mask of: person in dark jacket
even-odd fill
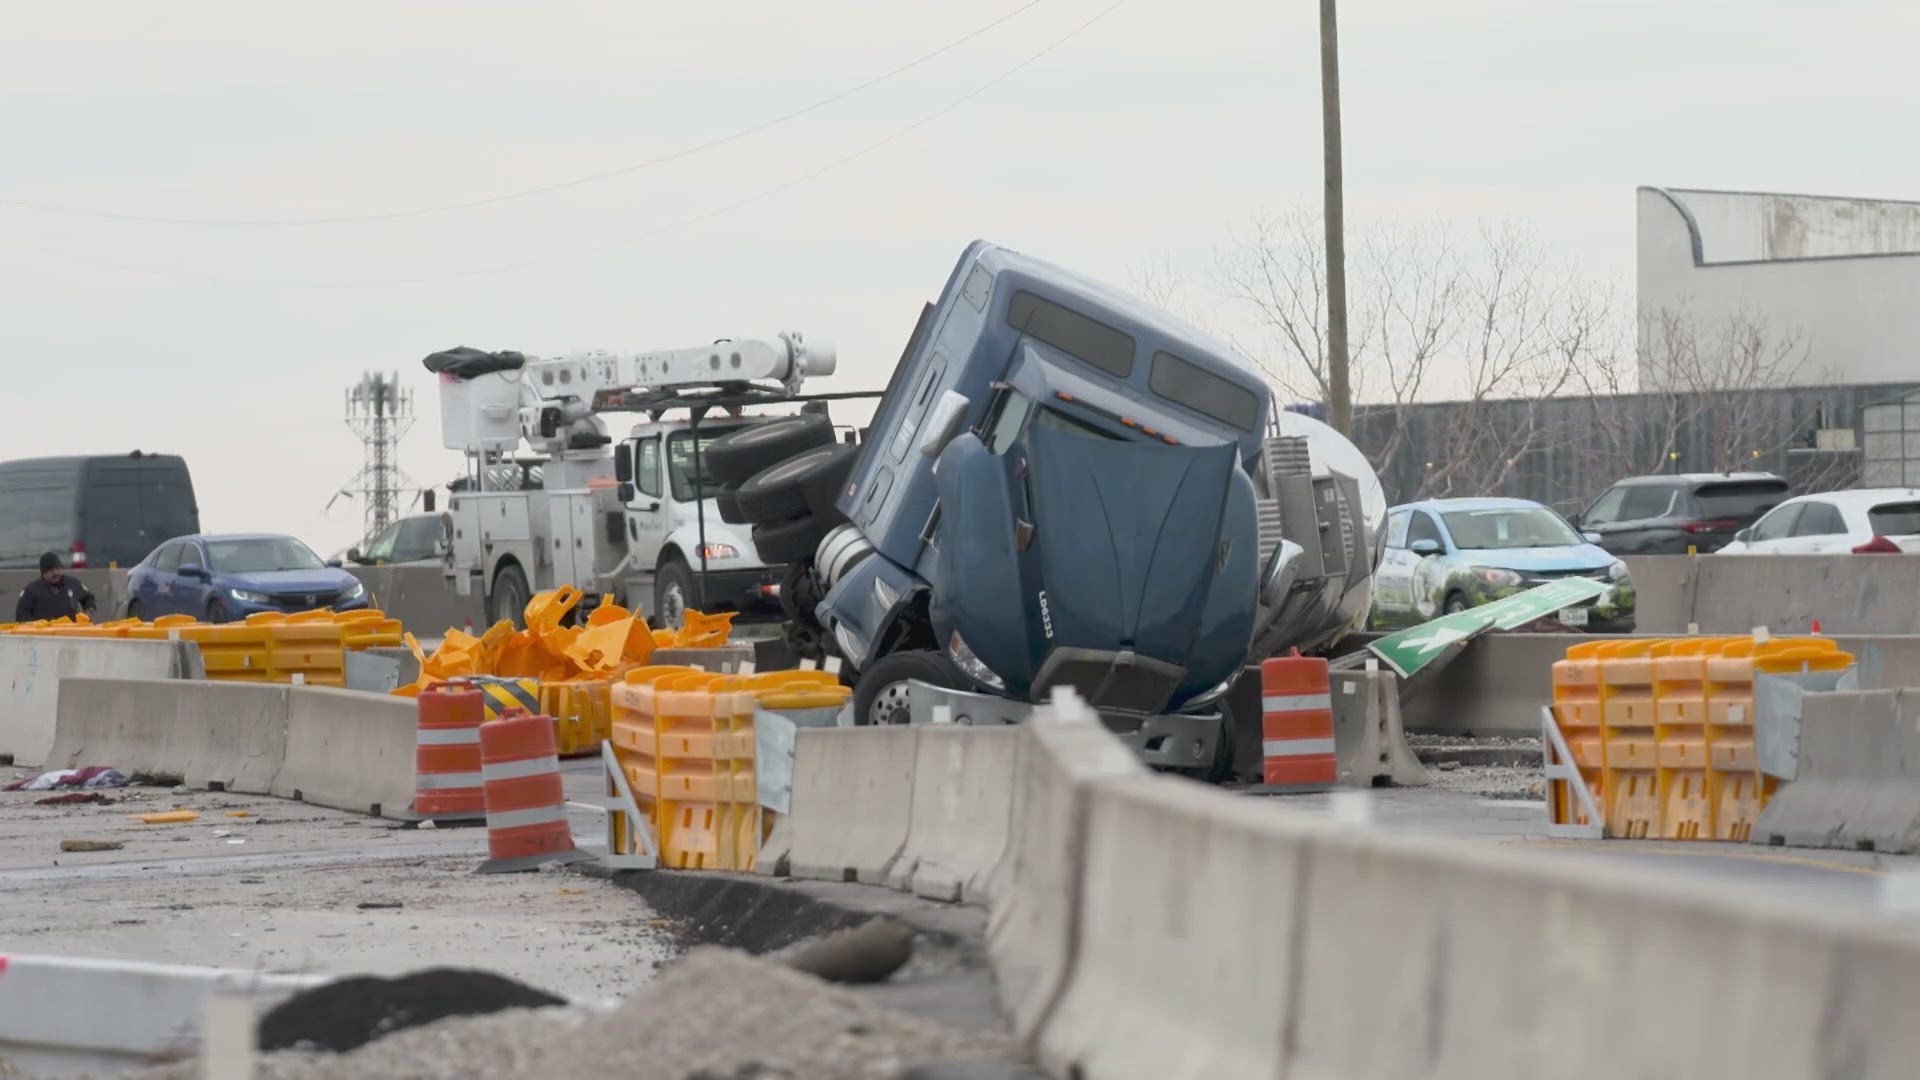
[[[77,616],[80,612],[93,613],[96,606],[95,598],[82,582],[63,573],[63,565],[57,553],[47,552],[39,561],[41,576],[29,584],[20,592],[13,621],[21,623]]]

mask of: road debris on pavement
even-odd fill
[[[70,792],[34,800],[33,805],[44,806],[95,804],[100,805],[112,805],[114,800],[97,792]]]
[[[60,851],[69,853],[102,852],[120,850],[125,846],[123,842],[86,839],[67,839],[60,842]]]
[[[506,977],[483,971],[437,968],[392,978],[359,977],[339,980],[296,995],[273,1008],[261,1018],[258,1031],[259,1049],[266,1051],[297,1049],[341,1052],[354,1050],[392,1033],[457,1017],[483,1016],[507,1010],[541,1009],[566,1004],[562,999]],[[359,907],[400,907],[399,903],[363,904]]]
[[[116,770],[103,766],[89,766],[80,768],[49,771],[30,777],[16,780],[0,790],[11,791],[44,791],[65,788],[96,789],[126,787],[129,783],[128,778]]]
[[[196,811],[181,809],[136,815],[129,815],[129,820],[136,820],[149,825],[186,823],[198,820],[200,815]]]

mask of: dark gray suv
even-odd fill
[[[1790,496],[1790,484],[1779,476],[1766,473],[1710,473],[1657,475],[1624,479],[1613,485],[1574,522],[1609,554],[1626,555],[1711,553],[1731,542],[1736,534]]]

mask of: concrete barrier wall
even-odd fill
[[[1010,830],[1013,790],[1026,737],[1017,727],[973,728],[947,724],[916,727],[916,752],[907,838],[887,877],[889,886],[931,899],[983,901],[990,877],[1004,854]]]
[[[392,617],[400,620],[406,629],[421,638],[441,637],[448,628],[461,628],[469,619],[478,631],[488,626],[483,597],[477,593],[468,597],[459,597],[447,582],[438,564],[420,566],[376,567],[354,567],[350,570],[367,588],[376,606]]]
[[[1083,705],[1051,704],[1014,731],[863,728],[803,734],[798,769],[816,777],[878,770],[888,778],[866,803],[852,796],[795,800],[796,835],[866,829],[860,818],[908,822],[904,835],[880,830],[828,863],[876,864],[900,837],[901,851],[951,843],[917,835],[925,806],[941,828],[978,829],[968,862],[1003,843],[1000,865],[990,874],[988,946],[1004,1007],[1051,1074],[1097,1080],[1190,1080],[1219,1076],[1436,1076],[1515,1080],[1600,1073],[1649,1077],[1846,1075],[1857,1080],[1905,1080],[1920,1052],[1920,927],[1874,917],[1779,905],[1722,884],[1548,860],[1465,841],[1401,837],[1340,824],[1146,771]],[[994,758],[1015,777],[1008,821],[950,803]],[[1005,733],[1027,744],[1009,759],[995,737]],[[905,761],[911,777],[904,793],[895,775]]]
[[[1911,601],[1920,591],[1920,555],[1827,555],[1635,557],[1627,560],[1635,581],[1637,600],[1636,627],[1642,632],[1683,634],[1691,622],[1707,634],[1743,633],[1759,625],[1780,632],[1807,632],[1813,619],[1820,619],[1824,632],[1837,635],[1920,635],[1920,606]]]
[[[1404,730],[1415,734],[1538,736],[1541,706],[1551,702],[1551,669],[1570,646],[1599,635],[1493,633],[1473,640],[1457,660],[1429,679],[1423,678],[1401,704]],[[1895,689],[1920,685],[1920,636],[1866,636],[1831,635],[1840,648],[1855,655],[1863,689]]]
[[[884,884],[895,860],[904,849],[909,829],[918,728],[900,726],[879,728],[804,728],[797,731],[791,812],[782,823],[785,834],[772,839],[775,858],[759,860],[768,872],[786,872],[795,877]]]
[[[410,807],[414,791],[416,707],[412,700],[327,688],[173,680],[75,679],[63,685],[51,765],[107,765],[118,769],[181,776],[188,785],[271,795],[378,816],[399,816]]]
[[[173,1054],[190,1054],[196,1050],[209,1000],[215,996],[245,999],[258,1010],[330,980],[324,976],[271,974],[250,970],[218,969],[131,961],[0,954],[0,1062],[34,1075],[56,1076],[82,1072],[98,1075],[132,1069]]]
[[[1408,743],[1404,729],[1398,678],[1389,670],[1330,671],[1339,780],[1344,786],[1366,788],[1378,786],[1425,786],[1431,779]]]
[[[1798,767],[1795,777],[1774,793],[1751,834],[1754,843],[1870,850],[1906,854],[1920,852],[1920,690],[1809,693],[1803,698]]]
[[[217,784],[236,792],[268,794],[285,754],[289,687],[279,685],[157,680],[153,681],[71,678],[62,681],[54,744],[45,764],[52,769],[104,764],[120,770],[181,777],[188,786],[204,788]]]
[[[197,648],[189,644],[160,641],[141,641],[0,635],[0,754],[11,755],[17,764],[36,765],[48,760],[55,741],[56,720],[62,680],[73,678],[181,679],[193,676],[198,668]]]
[[[415,788],[417,705],[413,700],[323,687],[295,687],[289,691],[284,759],[271,785],[270,794],[375,816],[400,814],[410,808]]]

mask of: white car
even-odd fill
[[[1786,500],[1739,534],[1717,554],[1920,553],[1920,488],[1883,488],[1841,491],[1805,495]]]

